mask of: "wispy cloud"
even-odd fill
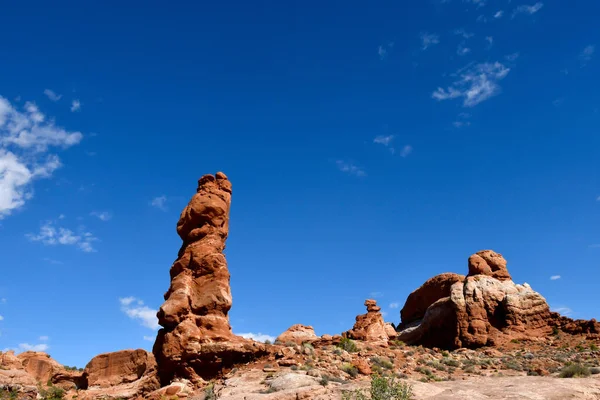
[[[392,302],[394,303],[390,303],[389,308],[395,309],[399,308],[400,304],[397,302]]]
[[[167,197],[164,195],[153,198],[150,202],[150,205],[163,211],[166,211],[167,209],[166,205],[167,201]]]
[[[460,128],[467,127],[471,125],[471,123],[468,119],[472,116],[468,113],[462,112],[458,114],[457,119],[451,124],[456,128]]]
[[[380,298],[384,296],[384,293],[379,291],[376,291],[369,293],[369,295],[372,298]]]
[[[456,29],[455,31],[454,29],[454,34],[457,35],[462,36],[464,39],[468,39],[474,36],[474,33],[472,33],[468,32],[463,29]]]
[[[471,51],[471,49],[467,47],[466,46],[465,42],[464,41],[458,45],[456,53],[458,54],[456,55],[463,56],[469,54]]]
[[[573,310],[568,307],[560,306],[562,307],[551,308],[551,311],[556,312],[565,316],[568,316],[572,314],[573,312]]]
[[[394,139],[395,135],[379,135],[374,138],[373,142],[377,144],[380,144],[384,146],[389,147],[392,143]]]
[[[504,14],[504,11],[502,10],[497,11],[494,15],[494,18],[497,19],[502,18]]]
[[[159,329],[158,319],[156,315],[158,310],[152,309],[145,305],[143,301],[134,297],[126,297],[118,299],[121,305],[121,311],[125,313],[130,318],[138,321],[143,326],[155,330]]]
[[[1,314],[0,316],[0,321],[3,321],[4,319],[4,318]]]
[[[400,154],[401,157],[406,157],[412,153],[413,151],[413,150],[412,146],[408,145],[406,145],[401,149]]]
[[[501,89],[498,82],[506,77],[511,69],[498,62],[494,63],[482,63],[474,65],[469,65],[452,76],[459,78],[445,89],[440,87],[432,93],[432,98],[439,101],[451,99],[463,98],[463,107],[472,107],[500,93]]]
[[[557,280],[561,279],[561,276],[559,275],[554,275],[550,277],[550,280]]]
[[[588,62],[591,61],[593,54],[594,56],[595,50],[595,45],[587,45],[580,54],[579,57],[583,66],[587,65]]]
[[[40,344],[34,344],[34,345],[27,343],[22,343],[18,345],[18,350],[23,351],[45,352],[49,349],[48,345],[44,343]]]
[[[337,168],[341,171],[346,173],[350,175],[353,175],[359,177],[364,177],[367,175],[364,169],[353,164],[353,163],[341,160],[337,160],[336,163]]]
[[[532,15],[536,13],[540,10],[541,10],[543,6],[543,2],[538,2],[532,5],[521,5],[517,7],[513,10],[512,18],[513,18],[520,14],[525,14]]]
[[[55,265],[62,265],[63,263],[64,262],[60,261],[49,258],[45,257],[47,258],[43,258],[43,262],[44,261],[50,264]]]
[[[242,333],[240,334],[235,334],[237,335],[247,339],[250,339],[255,341],[265,343],[268,339],[272,344],[277,339],[273,336],[261,333]]]
[[[55,225],[54,221],[48,221],[43,223],[38,234],[29,233],[25,235],[30,241],[43,243],[45,245],[61,245],[74,246],[78,247],[81,251],[90,253],[96,251],[92,245],[92,243],[98,240],[92,233],[85,231],[84,227],[80,228],[78,234],[69,229]]]
[[[426,32],[422,32],[420,35],[421,43],[422,50],[425,50],[434,45],[439,44],[440,40],[438,35]]]
[[[494,40],[492,36],[486,36],[485,39],[487,43],[486,49],[488,50],[492,48]]]
[[[62,97],[62,95],[56,93],[52,90],[50,89],[46,89],[45,88],[44,93],[51,101],[55,102],[59,101]]]
[[[509,54],[504,57],[507,61],[512,62],[516,61],[519,57],[519,53],[517,52]]]
[[[71,112],[75,112],[80,111],[81,107],[82,104],[81,104],[80,100],[76,99],[74,99],[71,104]]]
[[[592,244],[587,247],[591,248],[600,248],[600,244]]]
[[[45,342],[49,340],[49,337],[47,336],[40,336],[39,339],[40,341]]]
[[[49,148],[58,148],[65,149],[79,143],[83,136],[80,132],[71,132],[55,125],[54,119],[46,117],[34,103],[26,102],[21,110],[17,109],[6,99],[0,96],[0,219],[4,218],[23,206],[33,195],[32,183],[36,180],[50,177],[62,165],[58,155],[49,153]]]
[[[156,338],[152,336],[143,336],[143,340],[147,341],[154,342]]]
[[[394,46],[394,42],[389,42],[386,44],[380,45],[378,48],[378,54],[381,60],[382,60],[386,59],[389,53],[393,47]]]
[[[112,214],[110,212],[104,211],[94,211],[90,213],[90,215],[96,217],[102,221],[106,221],[105,222],[111,219],[112,218]]]

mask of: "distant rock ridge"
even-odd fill
[[[153,349],[158,365],[158,370],[162,385],[167,384],[175,378],[185,378],[193,382],[218,375],[223,368],[241,362],[246,362],[265,352],[265,346],[233,334],[227,317],[232,304],[229,273],[223,252],[228,232],[232,186],[226,175],[220,172],[215,175],[205,175],[199,179],[197,191],[183,211],[177,225],[177,231],[183,242],[179,255],[170,270],[171,284],[165,295],[165,301],[158,311],[159,324],[163,327],[159,332]]]
[[[469,273],[466,277],[460,275],[448,273],[433,277],[409,295],[405,305],[401,311],[402,323],[398,326],[399,339],[409,343],[441,348],[478,347],[497,344],[515,337],[532,337],[546,335],[549,329],[550,311],[547,301],[527,284],[521,285],[513,283],[506,267],[507,263],[502,255],[491,250],[484,250],[470,256],[468,261]]]

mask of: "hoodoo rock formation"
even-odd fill
[[[285,344],[290,343],[301,344],[305,342],[310,342],[320,339],[315,333],[313,327],[300,324],[296,324],[287,329],[287,330],[277,337],[276,342],[277,343]]]
[[[185,378],[195,382],[202,378],[209,378],[219,374],[223,367],[250,360],[257,356],[265,353],[265,346],[233,334],[228,319],[228,313],[231,307],[230,277],[223,251],[228,234],[229,216],[232,188],[226,175],[220,172],[215,175],[206,175],[199,179],[197,191],[181,214],[176,230],[183,241],[179,256],[170,269],[171,285],[165,296],[165,301],[158,311],[159,324],[163,327],[159,332],[153,349],[158,365],[159,376],[163,384],[167,384],[174,378]]]
[[[401,311],[402,324],[398,327],[399,333],[398,338],[408,343],[449,349],[463,347],[475,348],[487,345],[494,345],[518,336],[536,337],[547,334],[549,330],[550,311],[546,300],[528,285],[515,284],[511,279],[506,266],[506,261],[501,255],[490,250],[484,250],[469,257],[469,274],[466,278],[455,274],[442,274],[430,279],[422,286],[410,294],[404,307]]]
[[[388,331],[382,315],[380,311],[382,309],[377,304],[375,300],[367,299],[364,304],[367,308],[367,313],[356,317],[356,321],[353,328],[343,334],[343,336],[352,339],[371,342],[386,345],[389,338]]]

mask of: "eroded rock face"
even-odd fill
[[[468,276],[484,275],[493,277],[499,280],[510,280],[512,279],[507,269],[507,262],[502,255],[491,250],[483,250],[471,255],[468,260],[468,265],[469,271]]]
[[[64,371],[64,367],[59,363],[53,359],[48,354],[41,352],[27,351],[19,354],[17,357],[21,362],[23,369],[37,381],[45,383],[52,379],[55,374]]]
[[[85,367],[84,372],[87,379],[88,387],[97,387],[104,388],[134,382],[144,378],[148,390],[153,390],[158,388],[157,367],[155,359],[153,355],[142,349],[136,350],[125,350],[116,352],[100,354],[92,359]]]
[[[171,285],[165,296],[165,300],[158,313],[159,324],[164,328],[159,331],[153,350],[159,366],[159,374],[162,384],[166,385],[174,378],[185,378],[195,382],[202,378],[210,378],[218,374],[222,369],[235,363],[248,361],[256,355],[265,353],[264,345],[234,335],[229,324],[228,313],[232,304],[227,263],[223,252],[228,234],[229,214],[231,198],[231,183],[223,173],[200,177],[197,192],[181,214],[176,230],[183,241],[178,258],[170,269]]]
[[[364,304],[367,308],[367,313],[356,317],[356,321],[353,328],[343,334],[343,336],[352,339],[373,342],[385,345],[387,344],[389,338],[383,317],[380,311],[382,309],[377,304],[375,300],[367,299]]]
[[[409,343],[417,343],[432,347],[450,348],[467,347],[472,348],[496,344],[511,339],[511,335],[532,336],[541,336],[547,333],[550,313],[546,300],[528,285],[518,285],[511,280],[506,265],[506,261],[501,255],[490,250],[477,252],[469,258],[469,274],[466,278],[453,274],[442,274],[431,279],[410,295],[401,313],[402,323],[399,327],[399,339]]]
[[[300,324],[296,324],[287,329],[287,330],[277,337],[276,342],[284,344],[288,343],[292,343],[301,344],[305,342],[310,342],[320,339],[315,333],[313,327]]]

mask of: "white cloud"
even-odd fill
[[[406,157],[411,154],[413,150],[412,146],[409,145],[405,145],[400,152],[400,156],[402,157]]]
[[[388,314],[388,312],[384,310],[382,310],[381,313],[383,317],[386,317]]]
[[[463,106],[468,107],[472,107],[500,93],[500,87],[497,83],[506,77],[511,69],[498,62],[493,63],[482,63],[474,65],[471,64],[452,75],[459,78],[446,89],[439,87],[432,95],[433,98],[439,101],[459,98],[463,98]]]
[[[474,36],[474,34],[469,32],[467,32],[463,29],[456,29],[454,32],[454,34],[462,36],[464,39],[468,39]]]
[[[381,60],[385,59],[387,56],[387,49],[384,47],[380,45],[378,48],[378,54]]]
[[[579,55],[581,61],[584,66],[590,61],[592,57],[595,52],[595,45],[589,45],[584,48],[584,50],[580,53],[580,57]]]
[[[25,235],[30,241],[36,242],[40,242],[46,245],[58,245],[77,246],[81,251],[88,252],[96,252],[91,243],[98,240],[92,233],[85,231],[83,226],[77,234],[71,230],[63,227],[56,227],[54,221],[46,221],[40,228],[40,232],[37,234],[30,233]]]
[[[161,195],[163,196],[156,197],[151,200],[150,205],[161,210],[166,211],[166,206],[167,198],[165,195]]]
[[[398,302],[393,302],[395,303],[391,303],[389,306],[389,308],[396,309],[400,307],[398,306],[400,306]]]
[[[9,101],[0,96],[0,220],[23,206],[33,195],[32,184],[36,179],[49,178],[61,165],[59,157],[54,154],[48,154],[49,148],[53,147],[65,149],[79,143],[83,136],[80,132],[70,132],[55,125],[54,120],[45,116],[34,103],[28,102],[23,106],[23,110],[19,110],[11,105]]]
[[[466,46],[464,42],[463,42],[459,44],[457,48],[457,55],[463,56],[468,54],[469,52],[470,54],[471,49],[467,47]]]
[[[391,145],[392,142],[394,138],[394,135],[386,135],[388,136],[379,135],[374,138],[373,142],[377,144],[381,144],[387,147],[387,146]]]
[[[554,275],[550,277],[550,280],[557,280],[561,279],[561,276],[559,275]]]
[[[4,304],[8,301],[7,300],[6,298],[2,298],[1,300],[0,298],[0,303]]]
[[[497,11],[494,15],[494,18],[498,19],[502,17],[503,17],[504,13],[504,11],[502,10]]]
[[[145,305],[143,301],[134,297],[126,297],[118,299],[121,305],[121,311],[125,313],[130,319],[139,320],[142,326],[155,330],[160,328],[156,314],[158,310],[152,309]]]
[[[490,49],[492,47],[493,43],[494,40],[492,36],[486,36],[485,39],[488,42],[487,49]]]
[[[143,340],[152,342],[155,341],[156,338],[151,336],[143,336]]]
[[[532,5],[522,5],[515,8],[512,15],[513,19],[516,15],[521,14],[527,14],[531,15],[536,13],[543,7],[543,3],[542,2],[538,2]]]
[[[348,174],[357,176],[358,177],[363,177],[367,175],[365,171],[361,168],[351,163],[341,160],[337,160],[336,165],[340,171],[344,172]]]
[[[255,341],[264,343],[268,340],[272,343],[274,343],[276,339],[275,337],[270,335],[259,333],[240,333],[242,334],[237,334],[237,335],[247,339],[250,339]]]
[[[41,336],[40,335],[39,340],[44,342],[49,340],[49,337],[47,336]]]
[[[551,311],[556,312],[565,316],[567,316],[571,315],[573,311],[568,307],[566,307],[562,306],[564,307],[551,308]]]
[[[505,59],[510,62],[513,62],[517,60],[519,56],[519,54],[520,53],[516,52],[505,56]]]
[[[51,101],[56,102],[62,98],[62,95],[60,95],[49,89],[46,89],[45,88],[44,93]]]
[[[592,244],[587,247],[591,248],[600,248],[600,244]]]
[[[18,345],[19,350],[22,351],[30,351],[43,352],[48,351],[49,347],[46,343],[32,345],[28,343],[22,343]]]
[[[420,35],[422,50],[425,50],[430,47],[434,45],[439,44],[439,37],[438,35],[425,32],[422,32]]]
[[[74,99],[71,104],[71,110],[72,112],[76,112],[80,110],[81,108],[81,104],[80,100],[76,99]]]
[[[110,212],[104,211],[102,212],[98,211],[94,211],[90,213],[90,215],[96,217],[102,221],[107,221],[111,219],[112,218],[112,214]]]
[[[0,321],[3,321],[4,319],[4,318],[1,314],[0,316]]]

